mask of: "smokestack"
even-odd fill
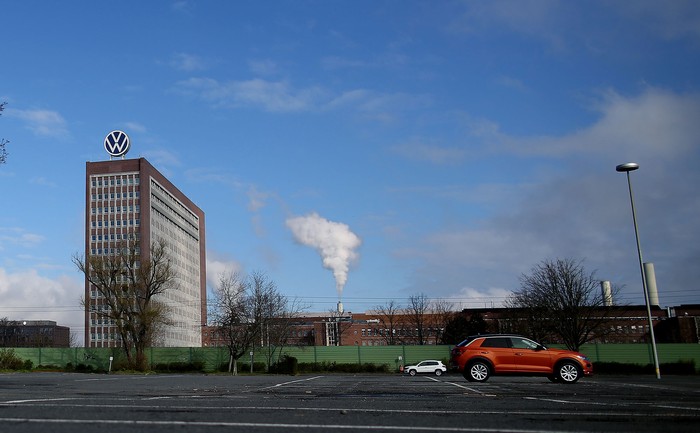
[[[613,301],[612,294],[611,285],[610,281],[605,280],[607,281],[601,281],[601,291],[603,303],[604,306],[613,306]]]
[[[653,263],[648,262],[643,264],[644,269],[644,273],[648,292],[650,305],[656,306],[660,305],[659,301],[655,275],[654,267]]]
[[[343,314],[344,309],[343,308],[343,304],[340,300],[337,304],[337,311],[339,314]]]

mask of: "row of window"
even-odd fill
[[[106,340],[121,341],[115,333],[91,333],[91,340],[95,341],[96,340]]]
[[[199,233],[199,227],[191,224],[183,219],[179,214],[175,213],[167,215],[160,211],[158,208],[154,207],[152,210],[152,220],[153,228],[162,232],[167,235],[166,237],[171,239],[179,234],[188,238],[193,242],[198,243],[199,239],[187,230],[182,225],[170,218],[170,216],[174,215],[185,225],[189,226],[194,233]],[[177,233],[173,231],[177,229]]]
[[[151,179],[151,188],[164,197],[168,202],[167,204],[161,200],[163,204],[170,207],[168,203],[177,208],[186,215],[193,221],[195,226],[198,226],[198,216],[183,204],[176,198],[171,194],[154,179]]]
[[[106,213],[104,214],[113,213],[138,212],[140,211],[140,205],[130,205],[128,206],[116,206],[91,208],[92,214],[99,214]]]
[[[109,179],[101,178],[102,177],[93,178],[92,183],[92,187],[112,186],[119,185],[139,185],[140,182],[138,173],[134,176],[113,177]]]
[[[92,326],[101,325],[115,325],[115,321],[114,319],[100,318],[96,318],[98,319],[93,318],[92,320],[91,318],[91,324]]]
[[[163,216],[169,220],[174,224],[180,226],[189,226],[191,229],[196,231],[198,228],[198,220],[190,220],[186,219],[184,215],[173,208],[166,203],[156,195],[153,195],[151,198],[152,203],[155,204],[160,205],[167,214],[162,212]],[[158,206],[153,206],[154,211],[158,211]],[[185,209],[184,206],[180,206],[181,209]],[[189,212],[188,215],[192,216]]]
[[[112,192],[112,193],[97,194],[93,193],[91,196],[92,201],[103,200],[127,199],[132,199],[141,197],[139,191],[131,191],[127,193],[126,192],[122,193],[117,192],[117,193]]]
[[[128,254],[123,251],[123,249],[115,248],[92,248],[91,251],[91,255],[114,255],[120,253],[120,249],[122,254]],[[140,254],[140,250],[137,248],[135,252],[136,256]]]
[[[137,220],[131,219],[127,220],[126,220],[91,221],[91,225],[93,228],[98,227],[100,228],[105,227],[135,227],[140,226],[140,219],[135,219]]]
[[[101,241],[115,241],[128,240],[139,239],[140,237],[138,233],[123,234],[119,233],[111,233],[113,234],[97,235],[92,235],[91,238],[92,242]]]
[[[381,328],[362,328],[361,333],[362,337],[383,336],[389,336],[389,329]],[[418,329],[413,329],[400,328],[392,330],[393,335],[404,336],[418,336]],[[422,335],[426,336],[441,335],[444,330],[443,328],[425,328]]]

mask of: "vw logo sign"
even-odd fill
[[[130,140],[127,134],[122,131],[118,130],[114,130],[107,135],[104,140],[104,147],[108,154],[113,157],[123,156],[127,153],[130,147]]]

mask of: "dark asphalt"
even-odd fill
[[[0,431],[4,433],[27,432],[185,432],[333,432],[409,431],[426,432],[671,432],[700,432],[700,377],[666,376],[659,380],[652,376],[599,376],[583,379],[575,385],[554,384],[543,378],[492,377],[487,383],[468,383],[459,375],[428,376],[376,375],[231,376],[223,375],[103,375],[49,373],[0,374]]]

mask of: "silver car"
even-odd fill
[[[440,376],[447,371],[446,367],[441,361],[433,360],[425,360],[415,365],[409,365],[404,368],[404,373],[414,376],[419,373],[435,374],[436,376]]]

